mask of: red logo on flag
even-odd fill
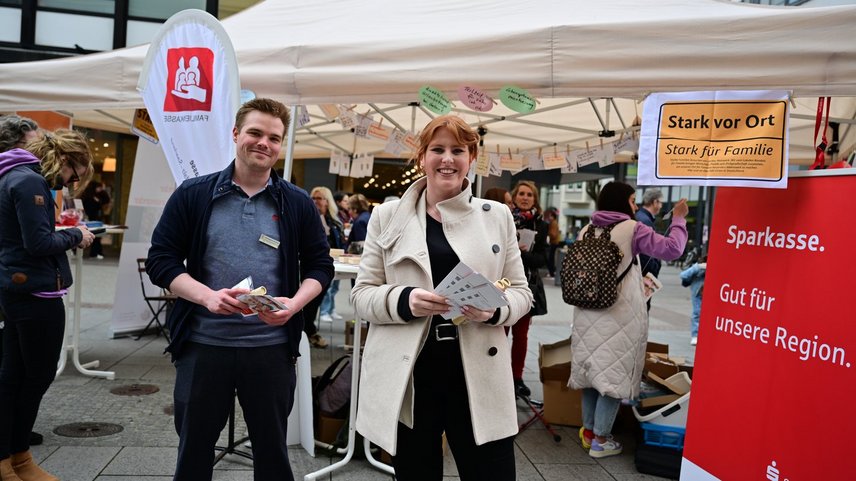
[[[214,84],[214,53],[209,48],[174,48],[167,51],[167,64],[168,70],[166,94],[164,102],[164,112],[201,111],[211,111],[211,100]]]

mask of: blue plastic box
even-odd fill
[[[676,449],[683,449],[685,434],[685,428],[655,424],[647,422],[640,423],[644,433],[644,443],[651,445],[665,447]]]

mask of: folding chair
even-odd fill
[[[516,395],[516,399],[522,400],[529,407],[533,414],[524,422],[518,427],[521,432],[538,421],[542,423],[546,430],[552,437],[554,442],[558,443],[561,442],[561,437],[544,417],[543,401],[532,400],[527,396],[520,395]]]
[[[160,317],[163,313],[165,317],[168,310],[177,301],[177,296],[164,289],[160,289],[158,294],[154,295],[150,295],[147,291],[146,272],[145,263],[147,258],[137,258],[138,269],[143,297],[152,314],[152,318],[143,330],[139,334],[136,338],[138,341],[154,324],[157,330],[158,335],[162,333],[168,342],[170,339],[164,325],[166,318],[162,324]]]

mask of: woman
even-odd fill
[[[73,282],[66,251],[74,247],[87,248],[95,236],[84,227],[74,227],[56,232],[54,204],[51,191],[76,182],[86,184],[93,172],[88,144],[83,136],[72,130],[59,130],[30,141],[25,149],[14,149],[0,154],[0,248],[0,308],[5,319],[3,359],[0,371],[0,481],[57,480],[33,462],[28,441],[43,396],[54,378],[62,344],[65,322],[65,310],[62,299]]]
[[[93,181],[88,184],[82,194],[81,198],[86,216],[88,221],[104,221],[105,210],[111,201],[109,193],[107,192],[103,183],[99,181]],[[100,237],[96,237],[91,246],[88,257],[91,258],[103,259],[103,248]]]
[[[594,310],[575,308],[572,329],[572,361],[569,387],[582,390],[583,425],[579,434],[584,448],[589,450],[590,456],[597,458],[620,454],[623,446],[612,438],[611,431],[621,400],[638,398],[647,340],[648,318],[639,262],[633,265],[619,285],[619,298],[610,308]],[[689,213],[685,198],[675,205],[671,227],[667,237],[656,233],[652,228],[633,219],[636,210],[635,189],[626,183],[610,182],[603,187],[598,197],[591,224],[581,230],[577,239],[583,239],[589,229],[596,228],[598,237],[604,227],[611,226],[610,238],[622,251],[623,257],[616,274],[623,272],[639,253],[662,259],[671,260],[680,256],[686,244],[687,236],[685,216]]]
[[[543,315],[547,313],[546,297],[543,284],[538,270],[546,265],[548,248],[547,242],[548,226],[542,219],[542,211],[539,201],[538,190],[534,182],[525,180],[517,183],[511,194],[514,205],[512,212],[518,234],[522,230],[534,232],[534,241],[529,245],[523,241],[519,245],[525,273],[534,298],[532,309],[511,328],[512,337],[511,358],[515,394],[522,397],[530,397],[531,391],[522,380],[522,376],[528,345],[528,333],[532,316]]]
[[[362,251],[362,244],[366,237],[369,219],[370,219],[369,204],[365,196],[361,194],[352,194],[349,198],[349,212],[353,220],[348,238],[348,242],[349,252],[360,254]]]
[[[497,187],[494,187],[487,190],[484,194],[484,198],[490,200],[505,204],[509,209],[513,211],[514,207],[512,200],[511,195],[507,190]]]
[[[310,195],[319,213],[321,220],[330,248],[342,248],[343,242],[342,226],[337,217],[337,209],[331,191],[325,187],[314,187]],[[329,344],[318,332],[318,328],[315,321],[319,306],[321,306],[321,321],[332,321],[330,314],[332,310],[333,300],[328,300],[334,285],[332,282],[330,288],[323,296],[319,296],[308,303],[304,309],[304,331],[307,335],[310,345],[317,348],[326,348]],[[332,297],[338,290],[338,281],[332,281],[336,284]]]
[[[371,323],[364,352],[356,428],[366,437],[392,454],[397,480],[442,480],[443,466],[441,439],[445,431],[462,480],[515,480],[513,437],[518,431],[507,343],[502,326],[510,325],[529,310],[531,298],[520,261],[513,221],[508,210],[501,204],[472,197],[466,175],[477,154],[479,136],[458,116],[435,117],[422,131],[414,160],[425,176],[412,184],[398,201],[378,205],[370,220],[360,270],[351,296],[357,316]],[[432,291],[460,261],[491,280],[505,278],[511,282],[505,293],[509,307],[486,311],[469,306],[463,310],[466,322],[458,326],[440,316],[450,310],[446,299]]]

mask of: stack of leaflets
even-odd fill
[[[497,287],[494,283],[472,269],[462,262],[461,262],[445,277],[435,289],[434,293],[446,297],[452,304],[448,313],[441,315],[445,319],[453,319],[462,315],[461,307],[468,306],[483,310],[490,310],[509,305],[501,289]]]
[[[266,293],[266,288],[263,286],[256,288],[253,287],[252,277],[250,275],[232,288],[239,288],[250,289],[249,293],[238,295],[236,299],[248,305],[248,308],[241,312],[245,316],[257,315],[260,312],[268,312],[282,310],[288,310],[287,306]]]

